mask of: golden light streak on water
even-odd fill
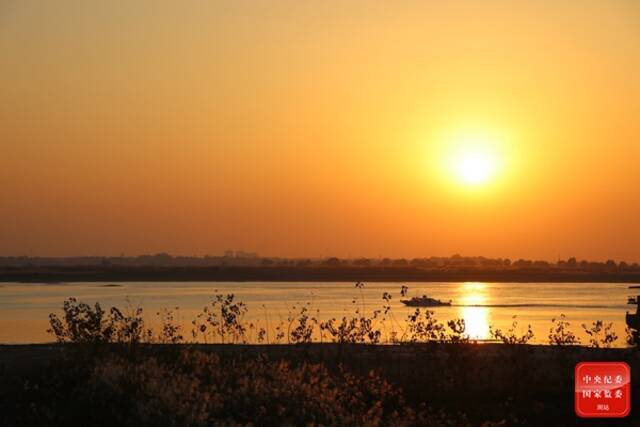
[[[483,305],[487,303],[486,290],[486,284],[477,282],[461,283],[461,293],[462,297],[458,303],[460,305],[466,305],[467,307],[460,307],[459,317],[465,320],[466,327],[466,331],[469,336],[474,339],[489,339],[489,330],[488,309],[485,307],[468,307],[474,305]]]

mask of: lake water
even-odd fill
[[[312,314],[318,312],[321,320],[353,314],[355,308],[359,307],[369,313],[383,305],[382,294],[386,291],[394,295],[391,304],[394,318],[401,322],[413,310],[400,303],[400,283],[367,283],[362,290],[355,288],[354,283],[269,283],[265,282],[149,283],[119,283],[117,287],[105,287],[108,283],[34,284],[0,283],[0,343],[36,343],[53,341],[47,333],[49,312],[60,313],[63,301],[69,297],[75,297],[84,302],[91,303],[99,302],[103,307],[137,305],[143,307],[146,319],[152,326],[158,322],[156,313],[163,307],[170,308],[179,307],[178,319],[190,332],[191,321],[210,300],[216,289],[220,293],[234,293],[237,299],[246,303],[249,311],[246,320],[273,329],[275,324],[287,321],[288,312],[295,306],[308,302]],[[619,338],[617,345],[623,345],[625,334],[625,312],[636,308],[626,304],[627,297],[640,291],[629,289],[627,284],[507,283],[409,283],[408,297],[425,294],[440,299],[453,301],[453,306],[431,308],[438,320],[445,321],[456,318],[466,319],[467,331],[473,338],[489,339],[489,325],[507,330],[516,316],[519,332],[524,332],[528,323],[533,327],[536,343],[546,343],[552,319],[563,313],[571,323],[571,328],[584,342],[586,335],[580,325],[598,320],[612,322]]]

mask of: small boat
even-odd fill
[[[401,300],[402,303],[408,306],[413,307],[424,307],[447,306],[451,306],[452,302],[451,299],[447,302],[432,298],[423,295],[422,297],[414,297],[409,300]]]

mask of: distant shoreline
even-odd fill
[[[588,271],[565,269],[539,270],[535,269],[476,269],[472,268],[446,269],[433,269],[413,267],[306,267],[272,266],[245,267],[239,266],[205,267],[161,267],[80,266],[76,267],[0,267],[0,282],[49,283],[92,282],[191,282],[199,281],[224,282],[418,282],[504,282],[527,283],[623,283],[636,284],[640,283],[640,271]]]

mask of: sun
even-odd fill
[[[491,179],[495,172],[496,165],[494,156],[487,151],[480,148],[474,148],[457,154],[454,160],[454,166],[457,177],[462,183],[470,185],[479,185],[485,183]]]
[[[516,163],[515,152],[513,148],[515,137],[511,129],[503,125],[491,123],[483,125],[457,123],[433,131],[428,144],[426,171],[432,183],[436,183],[449,193],[453,195],[480,195],[499,194],[495,191],[503,191],[512,179]]]
[[[496,135],[487,131],[474,130],[455,133],[449,137],[446,143],[446,158],[445,162],[448,175],[461,185],[472,188],[477,187],[484,187],[497,180],[500,171],[502,166],[501,141]]]

